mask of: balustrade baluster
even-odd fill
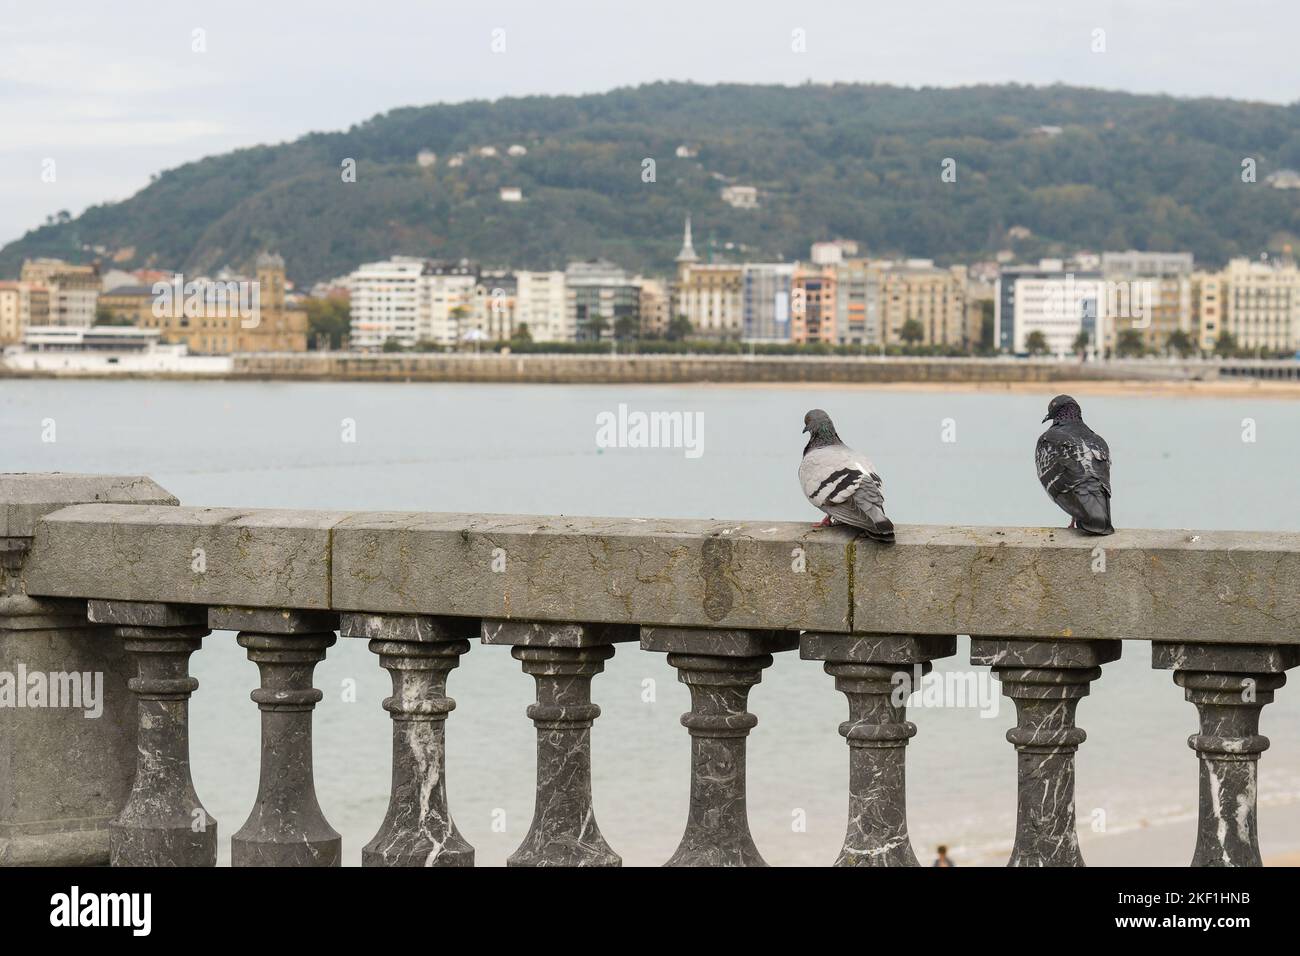
[[[1300,662],[1300,645],[1227,645],[1153,642],[1152,667],[1173,670],[1175,683],[1184,688],[1186,699],[1197,707],[1201,732],[1190,736],[1187,743],[1199,756],[1199,820],[1192,866],[1262,866],[1257,829],[1258,760],[1270,741],[1258,732],[1260,712],[1286,680],[1285,671]]]
[[[137,700],[137,756],[133,785],[123,809],[110,826],[109,840],[110,862],[112,866],[215,866],[217,853],[217,823],[200,803],[192,779],[189,749],[188,701],[199,682],[189,675],[188,659],[208,633],[205,608],[152,603],[91,600],[88,604],[88,620],[113,626],[135,664],[137,673],[127,683]]]
[[[527,837],[507,861],[509,866],[621,866],[621,858],[608,846],[597,825],[592,804],[590,734],[601,708],[591,702],[591,680],[614,654],[614,643],[637,639],[635,626],[483,620],[482,643],[512,646],[512,654],[536,680],[537,702],[526,711],[536,726],[537,744],[536,796],[534,814]]]
[[[989,665],[1002,685],[1002,692],[1016,704],[1017,724],[1005,736],[1017,749],[1018,775],[1017,828],[1009,866],[1083,866],[1076,830],[1074,753],[1087,735],[1074,724],[1077,702],[1089,693],[1090,683],[1100,677],[1102,664],[1119,659],[1122,646],[1120,641],[1082,640],[1045,641],[971,638],[971,663]]]
[[[387,813],[378,833],[362,850],[362,866],[474,866],[474,850],[458,831],[448,808],[446,782],[445,721],[457,703],[445,694],[448,677],[470,645],[467,638],[478,632],[478,619],[350,613],[341,615],[340,632],[343,637],[369,639],[369,650],[379,655],[381,666],[390,672],[393,694],[382,702],[393,722],[391,791]]]
[[[838,726],[850,748],[848,829],[836,866],[918,866],[907,829],[905,785],[905,749],[917,727],[906,719],[906,700],[912,691],[919,689],[919,679],[931,670],[931,660],[955,655],[956,639],[950,636],[866,635],[803,633],[799,652],[804,659],[825,661],[824,668],[835,680],[835,687],[849,698],[849,719]]]
[[[799,634],[791,631],[642,627],[641,649],[668,653],[668,663],[678,670],[678,679],[691,690],[692,709],[680,718],[692,737],[692,777],[687,826],[679,846],[665,866],[766,866],[749,833],[746,796],[746,738],[758,719],[746,711],[749,689],[761,680],[762,671],[773,663],[772,653],[796,649]]]
[[[246,822],[232,838],[231,862],[233,866],[338,866],[341,862],[341,839],[324,818],[315,793],[312,760],[312,710],[323,694],[311,686],[313,670],[336,640],[337,615],[328,613],[221,607],[209,610],[209,626],[215,630],[238,630],[238,643],[247,649],[249,659],[258,665],[262,685],[249,695],[261,710],[261,749],[259,787],[255,804]]]

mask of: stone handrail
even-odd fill
[[[849,822],[840,865],[916,865],[906,827],[904,748],[915,732],[895,687],[956,652],[956,635],[971,635],[971,664],[990,666],[1017,707],[1017,726],[1006,735],[1019,753],[1019,811],[1012,865],[1081,865],[1074,811],[1075,706],[1128,639],[1150,642],[1153,666],[1170,669],[1201,716],[1202,730],[1188,741],[1201,759],[1201,796],[1196,865],[1259,864],[1255,817],[1259,713],[1300,655],[1300,534],[1124,530],[1102,540],[1054,529],[901,526],[892,548],[859,541],[848,531],[782,523],[182,507],[149,479],[111,476],[0,475],[0,673],[71,670],[103,673],[105,714],[98,722],[44,710],[0,709],[0,799],[0,863],[213,864],[218,836],[189,778],[188,659],[211,630],[234,630],[261,673],[262,767],[255,809],[231,842],[234,865],[338,865],[342,844],[317,805],[312,774],[312,670],[338,638],[365,638],[393,678],[393,773],[388,815],[362,856],[365,865],[473,865],[473,851],[451,821],[443,776],[447,678],[472,641],[508,647],[537,684],[538,774],[536,816],[511,865],[618,865],[591,812],[590,733],[598,713],[590,683],[621,642],[664,654],[691,692],[692,786],[687,828],[671,865],[761,865],[745,813],[745,741],[757,718],[746,711],[747,692],[778,652],[821,661],[849,702]]]

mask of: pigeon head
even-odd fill
[[[1062,394],[1055,397],[1050,401],[1046,414],[1042,421],[1046,422],[1050,420],[1058,422],[1081,420],[1081,409],[1077,401],[1070,396]]]
[[[812,409],[804,417],[804,425],[803,432],[810,434],[810,444],[834,443],[840,441],[835,428],[828,414],[820,409]]]

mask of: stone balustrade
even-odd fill
[[[188,731],[189,661],[213,631],[232,631],[260,671],[260,782],[252,812],[230,839],[232,865],[339,866],[343,847],[316,800],[312,752],[313,670],[339,638],[364,638],[392,678],[392,775],[387,815],[361,857],[367,866],[469,866],[475,853],[454,824],[446,786],[445,734],[456,732],[448,676],[473,643],[507,646],[537,687],[529,712],[537,737],[536,801],[531,827],[509,862],[512,866],[619,866],[622,859],[599,832],[592,805],[593,682],[621,644],[661,654],[690,692],[691,785],[682,838],[668,865],[763,865],[746,812],[746,741],[761,717],[748,711],[748,694],[779,652],[821,662],[848,703],[848,821],[838,866],[914,866],[905,795],[905,748],[918,731],[895,689],[956,652],[956,635],[971,635],[970,664],[990,667],[1018,715],[1007,737],[1018,755],[1018,813],[1010,866],[1081,866],[1074,801],[1077,704],[1088,693],[1105,695],[1104,665],[1119,658],[1124,641],[1149,644],[1153,667],[1168,669],[1198,713],[1200,731],[1188,740],[1200,763],[1199,827],[1193,865],[1259,865],[1255,804],[1260,758],[1269,741],[1258,733],[1259,714],[1300,659],[1300,534],[1123,530],[1103,540],[1052,529],[902,526],[891,548],[856,541],[849,531],[789,523],[187,508],[147,478],[82,475],[0,475],[0,680],[21,670],[95,672],[103,681],[104,717],[0,706],[0,864],[213,865],[219,835],[191,780]]]

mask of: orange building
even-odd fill
[[[791,286],[791,340],[798,344],[821,342],[834,344],[836,340],[836,271],[834,266],[819,267],[801,264],[795,271]]]

